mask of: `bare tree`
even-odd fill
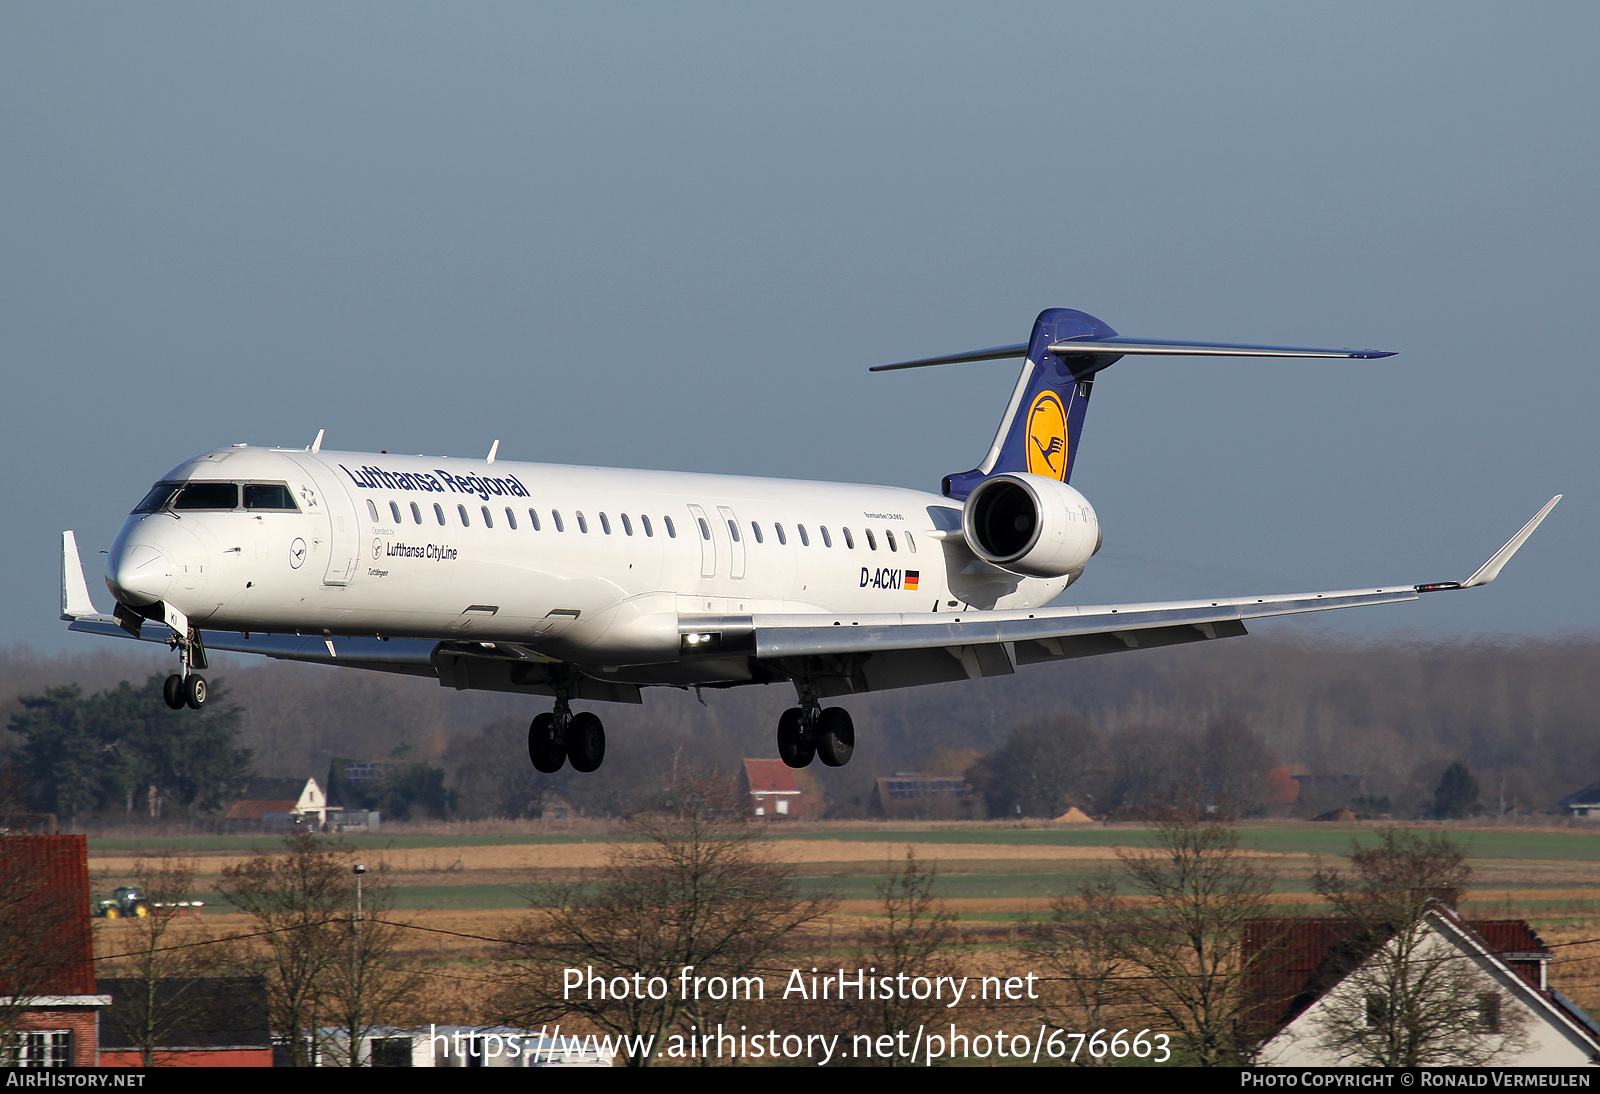
[[[1110,1027],[1116,1016],[1130,1001],[1127,979],[1136,969],[1119,946],[1121,926],[1114,911],[1118,908],[1116,878],[1103,872],[1082,883],[1075,894],[1063,894],[1052,900],[1050,920],[1034,925],[1025,950],[1047,979],[1061,986],[1048,995],[1040,1016],[1045,1024],[1064,1033],[1089,1032]],[[1083,1052],[1075,1062],[1082,1066],[1093,1066],[1114,1062],[1106,1057]]]
[[[1478,1066],[1527,1045],[1527,1019],[1520,1007],[1503,1007],[1504,992],[1448,939],[1451,912],[1472,877],[1464,848],[1446,835],[1391,828],[1380,831],[1376,847],[1352,842],[1350,873],[1318,867],[1312,885],[1353,927],[1353,936],[1343,949],[1347,978],[1326,997],[1321,1012],[1320,1044],[1352,1064],[1389,1067]]]
[[[665,1038],[694,1026],[703,1031],[738,1001],[752,997],[764,960],[782,948],[790,934],[827,913],[832,901],[796,896],[791,866],[774,861],[760,844],[762,832],[743,821],[720,787],[701,782],[678,791],[668,811],[636,819],[631,826],[641,842],[621,847],[595,879],[547,892],[548,902],[507,938],[515,953],[514,971],[499,1001],[506,1020],[529,1026],[577,1019],[629,1040],[623,1046],[628,1066],[648,1066]],[[627,983],[621,998],[609,985],[597,989],[587,981],[591,972],[611,984]],[[583,976],[583,985],[571,989],[569,973]]]
[[[116,1026],[126,1044],[137,1046],[144,1067],[162,1066],[169,1059],[161,1047],[173,1044],[172,1034],[185,1027],[211,1002],[195,988],[193,978],[212,969],[216,956],[205,943],[210,938],[197,922],[180,925],[175,913],[181,903],[191,900],[195,863],[166,855],[154,863],[139,859],[134,868],[134,884],[149,907],[149,914],[129,917],[118,926],[114,942],[118,951],[107,960],[118,981],[118,1005],[109,1012],[107,1020]]]
[[[387,919],[394,907],[393,885],[382,870],[376,876],[368,874],[358,906],[350,907],[344,925],[347,931],[347,953],[329,964],[323,996],[329,1023],[343,1032],[343,1038],[323,1046],[333,1059],[351,1068],[372,1063],[361,1056],[360,1045],[375,1029],[391,1024],[399,1010],[412,1002],[421,989],[425,978],[405,964],[396,952],[406,925]]]
[[[909,845],[902,863],[894,864],[875,889],[882,914],[868,930],[852,956],[855,968],[870,977],[887,975],[934,978],[961,977],[950,951],[956,940],[956,917],[936,894],[937,870],[919,861]],[[943,997],[918,999],[899,991],[840,999],[826,1009],[830,1032],[843,1032],[845,1042],[859,1035],[876,1037],[933,1025],[948,1012]],[[895,1053],[884,1056],[855,1056],[856,1064],[904,1067],[914,1062]]]
[[[1154,824],[1156,845],[1148,851],[1118,850],[1129,889],[1140,900],[1119,901],[1112,886],[1090,895],[1089,909],[1117,926],[1104,941],[1105,953],[1130,968],[1129,993],[1133,1010],[1154,1029],[1172,1031],[1175,1047],[1200,1066],[1229,1066],[1245,1061],[1248,1052],[1245,1028],[1250,1002],[1245,983],[1248,969],[1240,944],[1246,924],[1266,909],[1276,874],[1239,850],[1239,829],[1191,808],[1165,810]]]
[[[226,869],[219,889],[236,907],[252,917],[259,942],[241,951],[240,964],[266,974],[274,1029],[289,1039],[294,1066],[311,1066],[314,1061],[314,1034],[326,1012],[323,995],[333,966],[348,954],[350,909],[355,901],[349,854],[337,845],[325,846],[309,833],[297,832],[284,837],[284,853],[259,855]]]

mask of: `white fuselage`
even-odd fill
[[[952,531],[960,528],[960,505],[937,495],[898,488],[695,474],[404,456],[234,447],[187,460],[161,481],[287,486],[295,507],[251,508],[249,491],[234,508],[162,508],[129,516],[108,556],[107,582],[120,601],[134,605],[164,602],[182,611],[194,626],[223,630],[515,642],[553,658],[583,664],[648,665],[676,658],[679,617],[754,613],[905,612],[1034,607],[1054,598],[1069,581],[1008,575],[976,559]]]

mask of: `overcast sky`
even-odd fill
[[[1493,588],[1269,628],[1273,633],[1400,636],[1549,635],[1596,629],[1596,246],[1600,5],[1433,4],[8,4],[0,9],[0,501],[7,554],[0,641],[82,650],[57,621],[59,531],[77,529],[97,603],[109,607],[99,552],[149,485],[184,457],[231,443],[304,446],[323,427],[329,448],[480,456],[500,437],[500,458],[879,482],[936,490],[941,475],[973,467],[989,443],[1018,366],[1003,362],[869,376],[867,365],[1024,340],[1041,308],[1075,306],[1135,336],[1387,348],[1401,355],[1377,362],[1123,360],[1098,380],[1074,480],[1099,509],[1107,545],[1070,595],[1085,603],[1320,589],[1465,577],[1555,492],[1568,496]]]

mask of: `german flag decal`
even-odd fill
[[[907,570],[904,577],[904,589],[917,592],[919,580],[919,571]]]

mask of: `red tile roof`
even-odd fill
[[[294,812],[298,802],[291,800],[275,801],[261,800],[243,800],[235,803],[228,813],[226,819],[262,819],[267,813],[280,814],[289,814]]]
[[[1253,1003],[1247,1022],[1262,1035],[1288,1024],[1386,941],[1388,936],[1364,935],[1353,921],[1341,918],[1300,918],[1292,919],[1257,919],[1246,926],[1240,954],[1247,963],[1246,992]],[[1463,920],[1458,914],[1440,908],[1473,933],[1533,987],[1540,988],[1540,962],[1507,960],[1511,955],[1552,953],[1524,920]]]
[[[770,793],[781,792],[798,793],[800,788],[795,777],[795,770],[788,767],[781,759],[745,759],[743,762],[751,793]]]
[[[0,939],[10,951],[0,955],[0,995],[89,995],[95,992],[86,837],[82,835],[0,835]]]

